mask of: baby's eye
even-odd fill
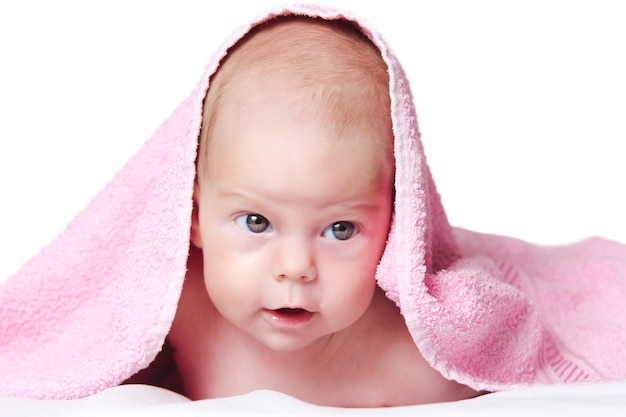
[[[345,221],[340,221],[332,224],[326,228],[323,232],[324,237],[342,241],[347,240],[351,238],[358,233],[358,229],[356,225],[351,222]]]
[[[268,220],[263,216],[259,214],[250,213],[239,216],[234,220],[237,226],[246,231],[249,231],[253,233],[262,233],[266,231],[271,230],[271,226]]]

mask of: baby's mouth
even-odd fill
[[[289,315],[299,315],[307,313],[309,313],[308,311],[302,308],[288,308],[284,307],[286,308],[281,308],[273,310],[274,311],[280,314]]]
[[[306,324],[314,317],[314,313],[303,308],[296,308],[284,307],[279,309],[266,310],[266,316],[274,326],[281,328],[297,328]]]

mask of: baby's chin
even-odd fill
[[[293,356],[306,355],[309,357],[319,355],[325,352],[330,343],[336,336],[338,332],[326,332],[305,331],[301,332],[276,332],[250,335],[258,342],[260,349],[270,355],[273,353],[280,353],[282,358],[286,354],[293,354]]]
[[[299,353],[311,352],[312,353],[324,351],[330,340],[334,337],[335,333],[331,333],[317,336],[306,334],[301,334],[297,335],[291,334],[287,335],[283,334],[278,335],[256,336],[257,341],[271,352],[290,353],[298,354]]]

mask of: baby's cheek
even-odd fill
[[[254,293],[261,268],[254,255],[242,253],[227,245],[220,245],[218,241],[213,245],[205,246],[204,267],[204,279],[206,288],[209,295],[218,309],[222,306],[239,305],[243,302],[249,302],[248,298]]]
[[[376,285],[375,274],[377,262],[373,262],[365,257],[366,253],[362,253],[363,256],[355,258],[349,261],[345,260],[338,262],[331,263],[326,270],[324,275],[330,279],[325,280],[327,291],[337,296],[335,298],[338,305],[343,305],[355,311],[365,309],[369,304],[373,295]]]
[[[232,285],[233,277],[236,273],[236,264],[233,259],[232,255],[225,251],[219,249],[219,246],[209,244],[204,246],[204,280],[207,291],[212,300],[217,304],[221,299],[230,297],[233,290]]]

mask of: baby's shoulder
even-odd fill
[[[393,302],[385,297],[382,292],[378,292],[374,298],[371,308],[364,320],[359,337],[363,342],[354,344],[354,349],[358,349],[363,346],[367,348],[362,350],[362,360],[377,364],[377,373],[382,374],[388,373],[395,376],[398,369],[420,369],[426,365],[430,368],[420,353],[409,332],[402,315]]]
[[[359,362],[363,364],[371,364],[367,375],[360,375],[373,383],[369,389],[371,398],[377,398],[377,402],[384,405],[397,405],[456,400],[473,396],[475,392],[467,387],[446,379],[427,362],[416,345],[398,308],[386,298],[374,299],[372,309],[372,322],[368,323],[369,331],[363,334],[362,342],[355,344],[355,350],[359,351]]]

